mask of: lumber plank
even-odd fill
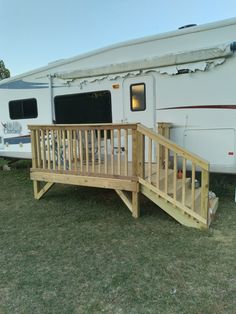
[[[140,178],[139,179],[141,186],[144,186],[156,194],[160,196],[165,200],[166,200],[170,203],[177,206],[178,207],[189,215],[206,225],[207,225],[207,220],[195,212],[194,212],[189,208],[185,206],[181,203],[178,201],[174,201],[174,200],[171,196],[167,195],[162,191],[158,189],[154,186],[146,181]]]
[[[64,174],[45,172],[37,171],[33,171],[30,175],[32,180],[58,183],[74,185],[78,185],[92,187],[98,187],[102,188],[115,189],[129,191],[137,191],[138,187],[137,186],[137,182],[127,179],[119,179],[106,177],[106,178],[102,177],[86,176],[82,176],[70,174]]]
[[[131,212],[132,214],[132,203],[131,201],[125,193],[124,195],[124,192],[120,190],[115,189],[117,190],[115,190],[116,192],[122,200],[124,203],[128,208]]]
[[[145,186],[141,186],[141,193],[151,200],[158,206],[162,209],[169,215],[184,226],[191,227],[199,229],[206,229],[207,227],[206,223],[205,223],[201,221],[198,222],[187,215],[180,209],[175,207],[171,204],[166,202],[165,200],[160,197],[159,198],[155,195],[157,194],[151,190],[147,187]]]

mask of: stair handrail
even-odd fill
[[[186,179],[186,162],[191,161],[193,166],[192,173],[194,172],[192,176],[191,188],[192,188],[192,201],[195,194],[194,188],[195,178],[195,173],[196,169],[200,167],[201,175],[201,214],[194,212],[194,205],[191,207],[191,211],[184,205],[180,207],[188,214],[189,214],[192,211],[193,218],[197,219],[207,226],[209,225],[209,211],[208,207],[209,187],[209,173],[210,167],[209,162],[200,157],[195,154],[188,151],[182,147],[168,139],[145,126],[141,124],[137,124],[137,132],[142,136],[146,137],[164,147],[170,152],[172,151],[175,155],[183,158],[185,165],[185,171],[184,176]],[[142,140],[138,140],[141,142],[139,149],[139,164],[143,163],[144,146]],[[150,188],[152,188],[151,180],[144,180],[143,174],[139,173],[140,182],[144,184],[149,184]],[[172,198],[167,193],[163,193],[159,190],[159,195],[164,198],[168,201],[172,202]],[[177,206],[182,204],[176,201],[172,203],[178,204]],[[168,169],[168,166],[165,166],[165,169]],[[153,187],[157,193],[158,190]],[[174,173],[175,176],[178,173]],[[176,167],[175,170],[177,172]],[[165,175],[166,177],[167,171]]]
[[[209,162],[195,154],[190,152],[179,145],[170,140],[154,131],[151,129],[143,125],[138,123],[137,126],[137,131],[149,137],[153,140],[154,140],[158,141],[161,145],[165,146],[169,149],[177,153],[183,157],[187,159],[195,162],[198,166],[207,171],[210,169]]]

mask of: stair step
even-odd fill
[[[195,188],[195,202],[194,211],[199,214],[200,214],[201,210],[201,188],[197,188],[196,190]],[[189,188],[186,192],[185,205],[190,208],[192,208],[192,190]]]
[[[176,182],[176,199],[181,202],[182,200],[182,179],[177,179]],[[169,185],[168,188],[168,196],[169,194],[172,198],[174,194],[174,184],[173,180],[172,180]],[[185,183],[185,187],[187,191],[189,184],[191,180],[190,178],[186,178]]]
[[[214,218],[215,215],[218,208],[219,202],[219,198],[217,197],[213,198],[215,199],[210,199],[209,202],[209,226],[210,224]]]

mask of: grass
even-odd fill
[[[32,183],[29,179],[29,169],[18,165],[16,169],[0,172],[1,187],[0,196],[0,314],[17,313],[126,313],[130,314],[149,313],[165,313],[208,314],[235,313],[236,305],[236,208],[233,192],[222,196],[215,220],[208,231],[201,231],[181,226],[146,199],[142,199],[142,217],[135,221],[114,191],[99,189],[58,185],[52,188],[42,200],[34,201],[32,191]],[[229,190],[234,187],[231,183]]]

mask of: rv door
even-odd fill
[[[139,76],[131,78],[126,78],[123,83],[123,95],[124,117],[124,121],[128,123],[139,122],[150,128],[155,128],[155,101],[154,78],[150,75],[145,75],[143,76]]]

